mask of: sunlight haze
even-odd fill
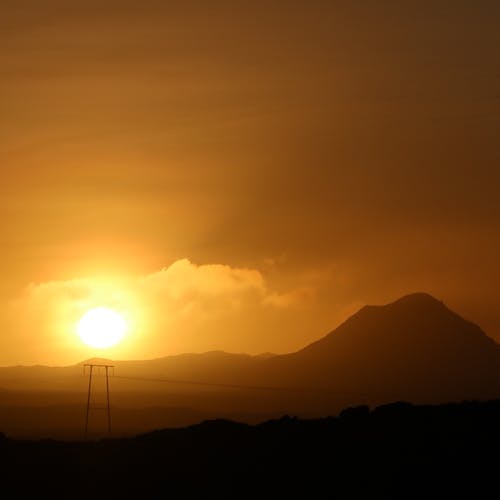
[[[2,3],[0,106],[0,235],[2,243],[0,310],[0,365],[23,363],[75,364],[93,353],[73,335],[75,326],[85,312],[98,306],[118,310],[130,328],[123,341],[108,349],[111,359],[143,358],[212,350],[289,353],[325,335],[365,304],[384,304],[410,292],[430,292],[500,341],[500,310],[498,301],[500,230],[498,119],[500,108],[498,2],[442,0],[423,2],[367,1],[211,2],[8,0]]]

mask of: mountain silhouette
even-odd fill
[[[416,293],[383,306],[366,306],[326,336],[294,353],[282,355],[259,355],[233,354],[217,351],[199,354],[185,354],[149,360],[115,361],[115,376],[111,378],[112,404],[120,416],[115,427],[124,434],[147,430],[158,426],[185,425],[207,418],[226,418],[254,422],[287,414],[314,417],[336,414],[345,407],[363,404],[373,406],[402,400],[414,403],[442,403],[454,401],[494,399],[500,397],[500,346],[490,338],[476,325],[464,319],[427,293]],[[31,408],[47,405],[46,429],[55,429],[61,426],[54,421],[56,412],[47,407],[68,406],[68,411],[76,412],[82,406],[87,388],[87,382],[80,365],[65,367],[0,367],[0,386],[7,390],[3,404],[24,407],[25,419],[14,411],[4,412],[0,419],[1,428],[20,430],[20,422],[31,422]]]
[[[403,297],[395,302],[384,306],[366,306],[325,337],[295,353],[270,360],[275,366],[275,377],[286,376],[280,381],[307,387],[326,387],[376,403],[400,399],[419,401],[446,401],[471,398],[488,398],[500,395],[500,346],[491,339],[476,325],[462,318],[430,295],[421,292]]]

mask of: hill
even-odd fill
[[[172,496],[176,498],[366,498],[489,498],[497,488],[500,400],[481,403],[473,402],[435,406],[416,406],[401,402],[378,407],[370,412],[366,406],[344,410],[339,417],[308,420],[286,417],[253,425],[218,419],[179,429],[165,429],[127,439],[82,443],[67,443],[55,441],[22,441],[0,438],[0,469],[2,473],[2,492],[9,498],[89,498],[160,498]]]

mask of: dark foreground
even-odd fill
[[[121,498],[283,498],[292,496],[306,498],[347,498],[361,495],[388,498],[434,497],[449,498],[460,493],[471,498],[497,497],[500,487],[500,400],[482,403],[470,402],[437,406],[415,406],[399,402],[369,411],[365,406],[346,410],[339,417],[316,420],[302,420],[286,417],[254,426],[226,421],[211,421],[187,428],[163,430],[129,439],[82,443],[50,441],[19,441],[2,438],[0,448],[3,498]]]

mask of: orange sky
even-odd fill
[[[0,297],[0,363],[72,363],[92,354],[74,339],[74,323],[85,308],[105,302],[123,309],[135,326],[127,341],[108,355],[120,357],[155,357],[178,352],[218,349],[251,352],[294,350],[326,333],[362,304],[385,302],[412,291],[429,291],[500,339],[499,199],[500,9],[498,2],[446,0],[430,2],[352,1],[181,2],[5,0],[0,21],[0,234],[2,246]]]

